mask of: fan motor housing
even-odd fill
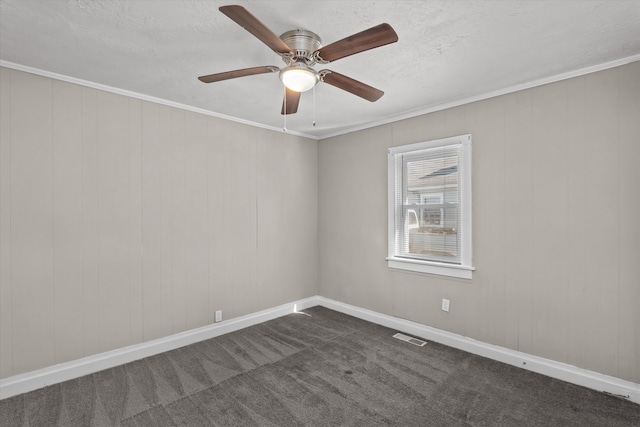
[[[316,34],[307,30],[296,29],[283,33],[280,37],[293,51],[294,60],[303,60],[308,63],[313,62],[313,53],[321,48],[322,46],[320,37]]]

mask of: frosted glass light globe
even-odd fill
[[[280,78],[284,85],[289,89],[296,92],[303,92],[309,90],[315,86],[319,79],[318,74],[312,69],[303,64],[296,64],[280,70]]]

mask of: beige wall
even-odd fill
[[[221,310],[227,319],[317,294],[317,141],[253,127],[0,67],[0,378],[213,323],[215,310]]]
[[[407,319],[483,341],[640,383],[640,156],[640,61],[632,64],[321,141],[319,145],[319,247],[320,295],[347,303]],[[388,147],[468,133],[473,135],[474,276],[472,282],[391,270],[386,267],[387,235],[387,186],[386,151]],[[441,298],[452,300],[449,314],[440,310]]]
[[[223,309],[225,319],[317,294],[456,333],[640,383],[640,142],[640,61],[633,64],[321,141],[264,130],[0,67],[0,374],[1,378],[212,323],[214,310]],[[386,147],[466,133],[473,133],[474,280],[467,281],[389,270],[384,260],[387,248]],[[449,314],[439,310],[442,297],[452,300]]]

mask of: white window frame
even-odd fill
[[[470,134],[388,148],[388,257],[386,258],[389,268],[467,279],[472,279],[473,266],[472,261],[472,193],[471,146],[472,138]],[[458,178],[461,194],[460,206],[461,212],[461,251],[460,264],[456,264],[398,256],[398,244],[399,238],[396,232],[396,193],[396,155],[427,149],[450,146],[453,145],[460,145],[460,153],[458,169]]]

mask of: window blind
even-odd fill
[[[459,170],[461,145],[452,145],[396,154],[395,162],[396,178],[396,229],[397,245],[396,256],[456,264],[461,264],[461,192],[459,182]]]

